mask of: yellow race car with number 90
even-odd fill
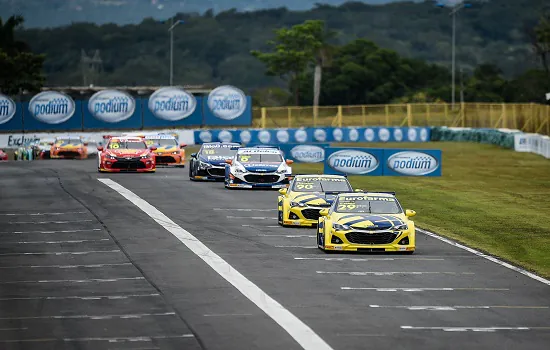
[[[320,213],[317,234],[317,246],[324,251],[388,252],[401,252],[411,254],[415,252],[415,224],[409,218],[417,214],[412,210],[404,210],[393,192],[367,192],[365,193],[353,193],[339,194],[330,208],[323,209]]]
[[[279,189],[278,204],[278,223],[283,226],[316,226],[320,215],[320,210],[330,207],[337,194],[345,192],[353,192],[352,186],[345,176],[337,175],[296,175],[287,188]]]

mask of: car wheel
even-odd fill
[[[320,250],[326,253],[326,250],[322,247],[324,247],[324,235],[321,229],[318,229],[317,238],[317,245]]]

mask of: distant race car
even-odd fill
[[[143,138],[137,137],[112,137],[108,139],[105,147],[97,147],[100,154],[98,162],[98,172],[156,172],[155,153],[156,147],[153,146],[148,148]]]
[[[98,152],[97,147],[101,146],[102,145],[98,142],[94,140],[86,140],[86,141],[88,145],[87,150],[88,148],[88,158],[93,158],[98,157]]]
[[[333,201],[339,193],[348,193],[353,192],[352,186],[345,176],[337,175],[296,175],[288,187],[279,190],[280,194],[278,198],[278,224],[285,226],[316,226],[320,215],[320,210],[330,207]]]
[[[1,149],[0,150],[0,161],[8,161],[8,154],[6,153]]]
[[[290,166],[293,162],[292,160],[285,160],[282,152],[278,148],[268,147],[247,147],[240,148],[232,159],[226,161],[228,164],[225,169],[225,188],[285,188],[289,184],[289,180],[292,175],[292,170]]]
[[[223,180],[225,176],[225,172],[226,160],[233,158],[237,151],[242,146],[238,143],[215,142],[203,143],[200,149],[197,153],[191,154],[189,169],[189,178],[192,180]]]
[[[86,159],[88,155],[87,152],[87,143],[83,141],[81,137],[68,136],[66,137],[59,137],[55,138],[54,142],[50,143],[50,158],[59,159],[57,158],[70,159]]]
[[[49,139],[44,140],[42,139],[36,143],[34,147],[35,151],[35,158],[46,159],[50,158],[51,146],[55,141],[54,139]]]
[[[155,146],[156,164],[159,165],[172,166],[185,167],[185,144],[178,144],[178,141],[175,136],[168,134],[150,134],[144,136],[145,141],[148,146]]]
[[[389,252],[400,252],[413,254],[415,250],[415,223],[408,218],[415,216],[416,212],[412,210],[404,210],[393,193],[371,192],[364,193],[349,193],[339,194],[331,206],[332,207],[321,210],[318,224],[317,237],[318,248],[325,251]]]

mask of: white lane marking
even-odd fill
[[[459,310],[480,309],[515,309],[513,310],[522,309],[546,309],[550,308],[550,307],[546,306],[505,306],[507,305],[499,306],[466,306],[462,305],[444,306],[400,306],[378,305],[369,305],[370,308],[381,308],[400,309],[404,309],[414,311],[455,311]]]
[[[4,232],[0,232],[0,234],[16,234],[35,233],[40,233],[44,234],[55,233],[69,233],[82,232],[97,231],[101,231],[101,229],[97,228],[93,229],[87,229],[67,230],[63,230],[43,231],[22,231]]]
[[[23,221],[9,222],[5,224],[62,224],[73,223],[88,222],[92,222],[93,220],[89,219],[91,220],[85,219],[87,220],[69,221],[40,221],[36,222],[30,221]]]
[[[226,216],[226,218],[231,219],[237,219],[244,220],[248,219],[257,220],[277,220],[277,218],[275,217],[246,217],[230,216]]]
[[[391,258],[327,258],[305,257],[294,257],[294,260],[314,260],[337,261],[355,261],[359,262],[366,261],[384,261],[407,260],[430,261],[440,261],[445,260],[440,258],[407,258],[403,257]]]
[[[26,330],[29,328],[25,327],[20,327],[22,328],[0,328],[0,331],[9,331],[22,330]]]
[[[407,292],[414,292],[437,291],[509,291],[509,288],[451,288],[447,287],[435,288],[425,288],[403,287],[397,287],[395,288],[391,287],[379,288],[361,287],[341,287],[340,290],[370,290],[380,292],[396,292],[400,291]]]
[[[50,244],[71,243],[79,243],[92,242],[107,241],[111,240],[106,238],[107,239],[101,239],[81,240],[75,240],[55,241],[18,241],[14,242],[4,241],[3,244]]]
[[[308,237],[306,238],[316,237],[316,235],[290,235],[272,234],[260,234],[255,236],[262,237],[277,237],[296,238],[301,238]]]
[[[539,329],[550,329],[550,327],[423,327],[405,326],[401,326],[401,329],[410,330],[439,330],[447,332],[465,332],[469,331],[478,332],[484,332],[507,331],[519,331]]]
[[[56,215],[75,214],[84,214],[89,212],[83,211],[78,211],[76,212],[60,212],[40,213],[0,213],[0,216],[35,216]]]
[[[28,255],[82,255],[100,253],[118,253],[121,251],[119,250],[101,250],[99,251],[91,251],[69,252],[33,252],[11,253],[4,253],[0,254],[0,256],[7,256]]]
[[[424,234],[441,241],[459,248],[467,251],[471,253],[500,265],[538,281],[547,285],[550,286],[550,280],[544,278],[528,271],[500,260],[492,256],[488,255],[476,250],[448,239],[440,236],[432,232],[425,230],[417,228],[416,230]]]
[[[83,300],[103,300],[101,299],[114,300],[125,299],[143,297],[158,297],[161,295],[158,293],[153,293],[149,294],[141,294],[119,295],[110,295],[76,296],[50,296],[28,297],[0,298],[0,301],[6,301],[29,300],[68,300],[72,299]]]
[[[473,275],[476,273],[466,272],[442,272],[428,271],[424,272],[418,271],[411,272],[401,271],[381,272],[379,271],[364,271],[344,272],[340,271],[336,272],[326,271],[316,271],[317,274],[338,274],[356,276],[361,276],[374,275],[378,276],[393,275],[421,275],[434,274],[457,275]]]
[[[251,227],[261,229],[266,228],[282,228],[282,226],[276,225],[272,225],[262,226],[259,228],[257,226],[253,225],[250,225],[244,224],[240,226],[245,227]]]
[[[277,209],[245,209],[227,208],[213,208],[213,210],[220,211],[237,211],[250,212],[259,211],[257,212],[262,212],[277,211]]]
[[[7,284],[30,283],[97,283],[114,282],[128,280],[144,280],[144,277],[125,277],[123,278],[97,279],[70,280],[32,280],[10,281],[4,281],[0,282],[0,284]]]
[[[61,315],[39,316],[32,316],[10,317],[0,317],[0,320],[21,320],[44,319],[107,319],[126,318],[130,317],[137,318],[145,317],[166,316],[172,316],[176,314],[173,312],[167,312],[163,313],[152,313],[130,314],[124,314],[102,315]]]
[[[109,263],[107,264],[91,264],[69,265],[30,265],[8,266],[0,266],[0,269],[10,269],[31,268],[57,268],[61,269],[84,268],[100,268],[114,266],[128,266],[133,264],[131,263]]]
[[[235,287],[246,297],[261,309],[284,329],[306,350],[333,350],[319,335],[317,335],[313,330],[275,300],[268,295],[200,241],[189,232],[182,228],[161,212],[156,208],[127,189],[110,179],[100,178],[99,181],[116,191],[139,208],[176,237],[193,252],[213,269],[221,276]]]
[[[229,314],[205,314],[202,316],[207,317],[219,317],[236,316],[253,316],[253,314],[242,313],[240,314],[233,313]]]
[[[274,247],[281,248],[297,248],[312,249],[316,249],[319,247],[313,246],[287,246],[277,245]]]
[[[151,342],[157,339],[164,339],[187,338],[194,338],[194,334],[183,334],[179,335],[153,336],[145,336],[123,337],[99,337],[77,338],[49,338],[27,339],[0,340],[0,343],[8,343],[31,342],[57,342],[61,341],[68,342],[82,342],[101,341],[105,341],[111,343],[138,342]],[[148,349],[159,349],[155,347],[153,348],[145,348]]]

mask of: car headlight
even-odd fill
[[[285,174],[287,171],[287,166],[286,168],[285,164],[281,164],[277,170],[276,173],[279,174]]]
[[[333,223],[333,229],[336,231],[347,231],[351,229],[350,226],[346,225],[339,224],[337,223]]]
[[[291,201],[290,205],[292,206],[290,207],[305,207],[308,206],[304,203],[297,202]]]
[[[393,229],[399,231],[406,230],[408,229],[408,225],[407,224],[404,224],[395,226],[394,227]]]
[[[109,159],[113,160],[117,158],[116,157],[112,155],[108,155],[110,154],[106,155],[106,158]]]
[[[180,153],[176,151],[175,151],[171,153],[174,155],[176,155]]]
[[[200,161],[199,166],[200,169],[206,169],[212,167],[212,165],[211,164],[206,162]]]
[[[143,155],[142,154],[141,159],[147,159],[151,158],[151,155],[149,154],[145,154],[147,155]]]
[[[241,164],[237,163],[231,168],[231,172],[237,174],[241,174],[246,172],[246,170]]]

